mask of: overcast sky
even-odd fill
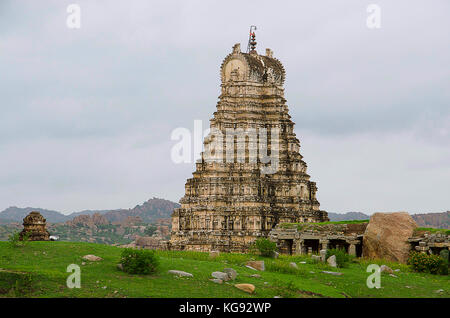
[[[219,68],[223,59],[238,41],[245,50],[250,25],[257,25],[257,50],[262,54],[268,46],[286,67],[285,95],[311,179],[317,182],[320,208],[333,212],[358,211],[369,213],[380,211],[438,212],[450,210],[450,4],[449,0],[411,1],[209,1],[35,1],[1,0],[0,5],[0,211],[10,206],[48,208],[66,213],[86,209],[131,208],[154,196],[178,201],[184,193],[184,186],[194,169],[194,164],[173,164],[169,154],[175,142],[170,139],[171,132],[178,127],[193,129],[194,119],[202,119],[205,130],[215,109],[219,92]],[[369,29],[366,24],[367,6],[375,2],[381,9],[381,29]],[[66,24],[68,5],[75,2],[81,7],[81,29],[69,29]]]

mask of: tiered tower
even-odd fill
[[[327,212],[319,210],[319,203],[316,198],[317,187],[306,172],[307,166],[299,152],[300,144],[293,130],[294,126],[285,103],[283,85],[285,78],[285,71],[280,61],[273,57],[273,52],[266,48],[266,56],[258,55],[254,47],[256,43],[253,36],[254,45],[249,53],[241,53],[240,44],[234,45],[232,52],[224,60],[221,66],[221,93],[216,111],[210,123],[211,132],[204,140],[204,151],[196,164],[196,170],[185,186],[185,196],[180,200],[181,208],[175,209],[172,218],[172,234],[170,242],[170,249],[207,251],[214,250],[233,252],[245,252],[253,241],[259,237],[265,237],[276,224],[286,222],[320,222],[328,220]]]

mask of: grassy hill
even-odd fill
[[[368,262],[363,260],[351,263],[348,268],[336,269],[344,274],[338,277],[320,272],[324,270],[337,271],[322,264],[314,264],[309,257],[287,256],[281,255],[279,259],[264,259],[266,263],[266,271],[256,272],[242,265],[248,260],[261,258],[247,254],[233,254],[221,253],[219,257],[210,260],[208,253],[161,251],[157,252],[161,259],[160,271],[157,275],[151,276],[129,275],[116,269],[122,249],[117,247],[90,243],[56,242],[30,242],[27,246],[19,248],[10,248],[7,242],[0,242],[0,297],[13,297],[17,296],[34,297],[187,297],[191,298],[202,297],[272,297],[276,296],[289,297],[450,297],[450,284],[448,276],[441,276],[413,273],[404,265],[388,263],[393,269],[401,269],[392,277],[382,273],[381,289],[370,289],[366,287],[366,280],[369,274],[365,272]],[[212,271],[220,271],[227,267],[233,267],[238,273],[238,278],[232,283],[250,283],[256,286],[256,294],[250,295],[235,288],[231,283],[217,284],[210,281]],[[70,273],[65,272],[69,264],[79,264],[81,268],[81,289],[70,289],[66,287],[66,280]],[[194,274],[193,278],[178,278],[166,273],[171,269],[183,270]],[[82,255],[93,254],[104,258],[99,262],[88,262],[82,266]],[[299,270],[291,268],[288,262],[297,262]],[[254,273],[260,274],[261,278],[249,277]],[[441,288],[444,292],[436,293]],[[301,261],[308,262],[302,265]]]

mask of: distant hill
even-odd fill
[[[412,218],[415,220],[419,227],[430,227],[435,228],[450,229],[450,211],[446,211],[448,212],[436,213],[412,214]],[[341,214],[339,213],[328,212],[328,216],[330,219],[330,221],[338,221],[359,220],[370,219],[370,216],[360,212],[349,212]]]
[[[344,214],[338,213],[328,212],[328,216],[331,222],[332,221],[339,221],[358,220],[363,220],[370,219],[370,216],[365,214],[361,212],[352,212],[342,213]]]
[[[70,219],[69,217],[59,212],[40,208],[34,208],[30,207],[24,208],[13,207],[9,207],[0,213],[0,219],[15,222],[22,222],[24,217],[28,215],[31,211],[37,211],[41,213],[47,220],[47,222],[54,223],[64,222]]]
[[[120,222],[124,220],[128,217],[139,217],[146,223],[154,223],[157,219],[166,218],[170,218],[172,213],[174,209],[180,207],[179,204],[171,201],[157,198],[154,198],[147,201],[142,204],[130,209],[113,210],[103,214],[110,222]]]
[[[435,228],[450,229],[450,211],[446,211],[448,212],[436,213],[420,214],[416,214],[412,215],[413,218],[420,227],[430,227]]]
[[[152,223],[161,218],[170,218],[171,215],[174,209],[180,206],[179,204],[168,200],[156,198],[153,198],[131,209],[101,210],[86,210],[72,213],[68,215],[65,215],[60,212],[38,208],[27,207],[27,208],[10,207],[1,212],[0,213],[0,219],[2,223],[17,222],[22,222],[24,217],[32,211],[39,211],[46,219],[48,223],[59,223],[71,220],[75,217],[82,215],[92,215],[96,213],[102,214],[107,218],[109,222],[119,222],[124,220],[130,216],[139,216],[145,223]]]

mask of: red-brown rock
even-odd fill
[[[406,212],[395,212],[393,213],[376,213],[371,216],[369,223],[365,231],[363,239],[363,257],[374,259],[384,259],[395,262],[406,263],[409,255],[410,245],[407,240],[412,236],[413,232],[417,225],[410,215]]]

